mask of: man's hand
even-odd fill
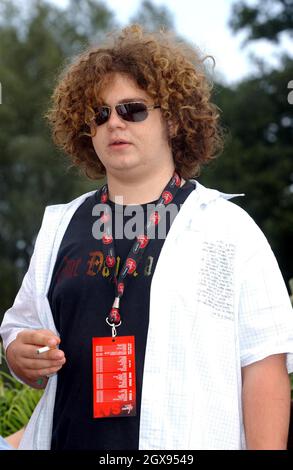
[[[24,330],[18,334],[15,340],[11,342],[6,351],[7,362],[15,374],[24,382],[35,388],[44,388],[48,380],[47,376],[55,373],[62,368],[66,360],[63,351],[58,348],[60,341],[59,337],[49,330]],[[37,349],[47,346],[51,349],[45,353],[38,354]]]

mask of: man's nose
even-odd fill
[[[126,121],[123,120],[118,114],[114,106],[111,110],[111,113],[109,118],[107,122],[109,128],[115,128],[120,127],[125,128],[126,126]]]

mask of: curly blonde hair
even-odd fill
[[[218,108],[210,101],[212,85],[208,79],[204,64],[205,59],[196,49],[174,40],[170,34],[162,31],[156,34],[148,34],[138,25],[132,25],[117,33],[112,33],[104,45],[90,48],[76,58],[74,62],[63,71],[52,96],[52,105],[46,115],[52,127],[54,142],[71,157],[73,164],[82,168],[88,177],[95,179],[105,176],[105,168],[96,154],[92,144],[90,123],[93,119],[97,103],[105,82],[105,74],[118,73],[128,74],[160,107],[163,117],[171,130],[169,139],[177,172],[185,179],[198,175],[201,165],[210,161],[222,150],[223,139],[220,125]]]

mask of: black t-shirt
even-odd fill
[[[102,242],[94,237],[92,233],[93,222],[97,219],[92,214],[93,207],[99,202],[96,193],[86,199],[75,213],[64,235],[58,254],[48,295],[55,323],[61,338],[60,348],[65,352],[67,361],[58,374],[57,390],[54,411],[51,450],[133,450],[138,449],[140,412],[143,371],[149,316],[150,285],[159,255],[165,238],[156,237],[148,245],[134,275],[130,278],[120,303],[122,323],[118,330],[119,336],[135,335],[136,365],[137,414],[131,417],[93,418],[92,351],[92,337],[111,337],[111,328],[106,323],[105,319],[111,309],[115,295],[114,284],[110,280],[109,273],[103,259]],[[115,239],[115,248],[117,259],[121,267],[127,256],[134,241],[125,237]],[[123,220],[123,228],[134,216],[124,214],[126,206],[118,205],[110,202],[114,221]],[[179,209],[195,186],[190,182],[186,182],[184,186],[178,190],[173,202]],[[166,234],[170,227],[170,221],[167,215]],[[146,216],[147,203],[142,207]],[[131,208],[136,212],[136,206],[127,206]]]

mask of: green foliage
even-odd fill
[[[5,437],[17,431],[26,425],[34,409],[42,395],[43,391],[34,389],[26,385],[23,385],[4,371],[0,371],[0,435]]]
[[[238,2],[233,5],[232,14],[230,25],[234,32],[238,32],[246,29],[248,41],[259,39],[267,39],[273,41],[278,42],[280,38],[280,34],[285,31],[292,35],[293,31],[293,4],[292,0],[260,0],[253,6],[249,5],[247,1],[242,1]]]
[[[174,25],[173,18],[171,14],[168,9],[164,6],[156,6],[149,0],[143,0],[140,7],[138,11],[131,19],[130,23],[138,23],[144,26],[147,30],[152,31],[156,31],[162,28],[170,30],[174,29]]]

